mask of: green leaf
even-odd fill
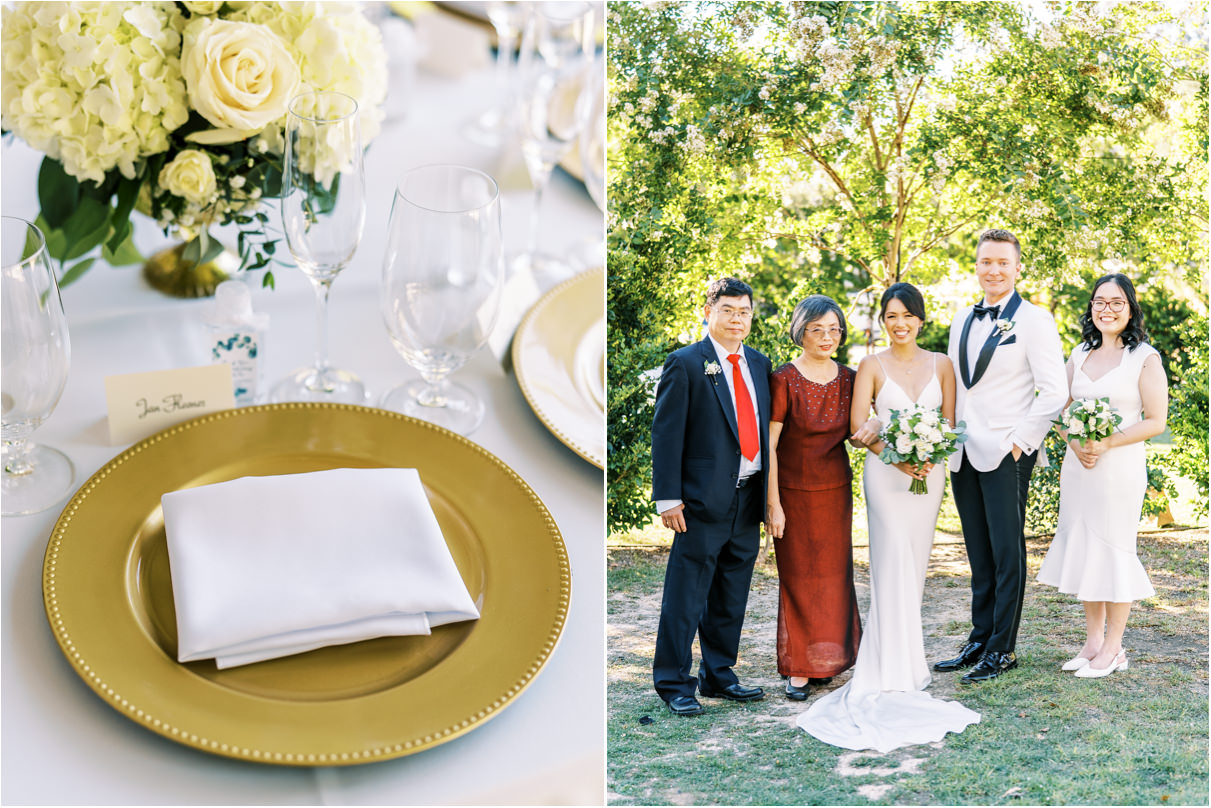
[[[110,210],[107,205],[92,198],[84,197],[74,212],[63,226],[67,246],[63,260],[71,260],[86,254],[100,244],[109,233],[109,220]]]
[[[51,228],[58,228],[64,225],[75,209],[80,197],[80,187],[77,180],[66,173],[58,161],[46,156],[41,163],[38,179],[38,192],[39,202],[43,217]]]
[[[64,287],[78,280],[92,265],[96,260],[95,256],[86,259],[77,263],[65,271],[58,281],[60,288]]]
[[[266,271],[262,283],[263,288],[276,289],[274,277],[272,271]]]
[[[209,233],[204,231],[201,237],[205,240],[201,250],[201,258],[199,263],[204,264],[210,262],[216,258],[223,252],[224,248],[223,244],[209,235]]]
[[[146,258],[138,251],[133,242],[133,229],[128,221],[124,223],[126,234],[118,243],[115,249],[110,247],[113,243],[113,238],[102,247],[102,258],[112,266],[125,266],[143,263]]]
[[[46,240],[48,252],[53,259],[62,260],[67,245],[65,237],[61,229],[51,228],[42,215],[39,215],[35,221],[35,225],[39,227],[42,231]]]
[[[127,238],[130,230],[129,220],[137,199],[141,183],[138,179],[129,180],[123,177],[119,183],[116,195],[116,203],[111,217],[111,221],[114,231],[107,245],[111,251],[118,251],[122,242]]]

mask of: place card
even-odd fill
[[[201,366],[105,377],[105,381],[110,439],[112,444],[130,443],[147,437],[171,425],[206,414],[234,407],[231,366],[224,362]]]

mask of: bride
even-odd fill
[[[979,715],[958,703],[934,699],[923,689],[931,682],[924,654],[920,611],[925,577],[945,482],[944,465],[917,468],[908,462],[889,466],[877,459],[884,443],[876,438],[868,444],[864,474],[869,533],[871,594],[870,606],[852,677],[846,684],[818,699],[796,722],[810,734],[830,744],[850,749],[874,749],[884,753],[902,746],[936,741],[979,721]],[[915,403],[930,408],[941,407],[947,420],[954,424],[955,375],[948,357],[918,347],[916,340],[926,316],[922,294],[908,283],[896,283],[882,295],[880,317],[891,347],[864,359],[856,372],[850,426],[856,430],[867,421],[873,405],[879,423],[888,424],[892,409],[904,409]],[[909,493],[910,477],[927,480],[928,494]],[[856,435],[860,440],[868,431],[860,430]]]

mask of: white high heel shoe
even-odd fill
[[[1076,671],[1088,665],[1090,660],[1081,656],[1077,656],[1065,662],[1061,667],[1061,671]]]
[[[1104,677],[1116,671],[1128,669],[1128,661],[1125,651],[1120,651],[1108,667],[1103,669],[1099,669],[1095,668],[1091,665],[1087,665],[1079,669],[1075,672],[1075,676],[1079,678],[1099,678]]]

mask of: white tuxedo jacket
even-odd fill
[[[1055,322],[1049,312],[1023,300],[1012,318],[1014,328],[1000,335],[984,373],[968,388],[964,382],[960,368],[961,336],[966,322],[972,315],[972,306],[963,308],[951,325],[948,353],[956,372],[956,421],[965,421],[968,438],[950,458],[950,471],[958,471],[965,452],[977,471],[991,471],[999,465],[1015,443],[1027,451],[1039,450],[1037,465],[1049,465],[1041,445],[1055,418],[1067,402],[1068,388],[1064,357]],[[974,376],[975,360],[969,368]]]

